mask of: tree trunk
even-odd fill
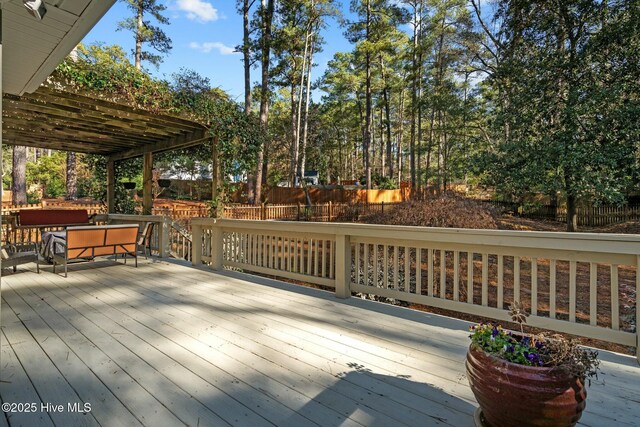
[[[291,186],[294,187],[296,183],[296,179],[298,166],[299,150],[299,145],[297,125],[298,121],[297,114],[295,91],[295,85],[292,80],[290,91],[291,115],[291,138],[292,136],[290,155],[291,156],[290,163],[290,178]]]
[[[398,185],[400,186],[402,179],[402,173],[403,163],[401,159],[402,155],[403,136],[404,130],[404,119],[405,97],[405,92],[404,87],[401,91],[400,96],[399,119],[399,128],[397,140],[396,155],[396,169],[398,176]]]
[[[13,153],[12,178],[12,203],[18,205],[27,203],[26,184],[26,169],[27,147],[23,146],[13,146]]]
[[[141,70],[142,41],[143,16],[143,9],[142,0],[138,0],[137,25],[136,37],[135,58],[135,65],[136,69]]]
[[[302,68],[300,76],[300,81],[298,89],[298,96],[297,111],[296,115],[297,119],[295,124],[294,133],[295,156],[292,160],[294,174],[302,181],[303,175],[300,168],[300,158],[302,151],[300,144],[301,133],[302,113],[302,106],[304,93],[306,74],[307,58],[309,47],[309,31],[308,28],[305,37],[305,43],[304,48]],[[294,89],[292,85],[292,93]],[[294,106],[292,103],[292,110]]]
[[[311,74],[313,61],[314,47],[315,47],[314,32],[312,32],[311,35],[312,39],[310,44],[308,65],[307,68],[306,93],[306,101],[304,115],[303,135],[301,144],[300,175],[304,176],[306,164],[306,151],[308,135],[308,124],[310,101],[311,91],[310,93],[311,85]]]
[[[567,197],[567,232],[574,232],[578,231],[577,216],[577,201],[575,195],[568,192]]]
[[[416,189],[416,178],[416,116],[418,99],[417,99],[418,83],[417,85],[418,75],[417,64],[418,58],[417,54],[418,46],[418,8],[416,4],[414,7],[413,20],[414,29],[413,38],[412,71],[412,92],[410,142],[410,172],[412,189]]]
[[[77,184],[76,161],[76,154],[73,152],[67,152],[66,163],[66,200],[77,200]]]
[[[386,176],[393,179],[394,171],[392,147],[391,134],[391,126],[390,99],[387,77],[384,71],[384,64],[381,56],[381,64],[382,78],[384,82],[383,95],[385,113],[386,135],[386,164],[387,168],[386,172]]]
[[[365,140],[363,145],[364,153],[364,159],[366,179],[366,187],[368,190],[372,188],[371,183],[371,167],[369,155],[371,142],[372,122],[372,101],[371,78],[371,55],[368,49],[365,56],[365,101],[366,105],[365,110]],[[366,23],[366,40],[369,41],[370,37],[371,15],[371,7],[370,0],[367,0]]]
[[[251,81],[250,70],[251,66],[250,51],[250,41],[249,20],[250,0],[243,0],[243,46],[242,50],[243,54],[244,76],[244,87],[245,93],[244,110],[247,115],[251,112]]]
[[[269,99],[270,94],[269,89],[269,76],[272,20],[274,11],[274,0],[261,0],[262,4],[262,38],[261,42],[262,48],[262,53],[261,57],[262,69],[260,109],[260,123],[265,136],[268,141],[268,121]],[[264,153],[265,147],[261,146],[258,152],[255,179],[255,193],[252,202],[257,205],[261,200],[262,186]]]

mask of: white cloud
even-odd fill
[[[210,53],[212,50],[217,49],[221,55],[230,55],[236,54],[240,53],[236,51],[235,48],[227,46],[220,42],[207,42],[201,43],[195,42],[191,42],[189,46],[192,50],[193,49],[199,50],[204,53]]]
[[[213,7],[211,3],[201,0],[177,0],[176,5],[178,9],[187,13],[187,18],[203,22],[215,21],[219,19],[218,10]]]

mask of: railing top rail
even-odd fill
[[[515,247],[601,253],[612,253],[640,255],[640,235],[593,233],[580,233],[465,229],[363,224],[343,223],[309,223],[291,222],[201,218],[194,218],[191,226],[218,227],[233,229],[240,229],[286,231],[303,233],[349,235],[354,237],[416,241],[452,243],[472,245]]]
[[[149,222],[162,222],[169,217],[161,215],[146,215],[124,214],[106,214],[109,219],[120,220],[126,220],[142,222],[144,221]]]

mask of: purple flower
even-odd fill
[[[499,333],[498,329],[495,326],[492,331],[492,337],[496,337]]]

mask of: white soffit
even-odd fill
[[[45,0],[47,12],[41,21],[32,17],[24,7],[21,0],[1,1],[2,5],[2,39],[3,57],[2,62],[3,92],[18,95],[36,90],[41,84],[111,7],[117,0]]]

